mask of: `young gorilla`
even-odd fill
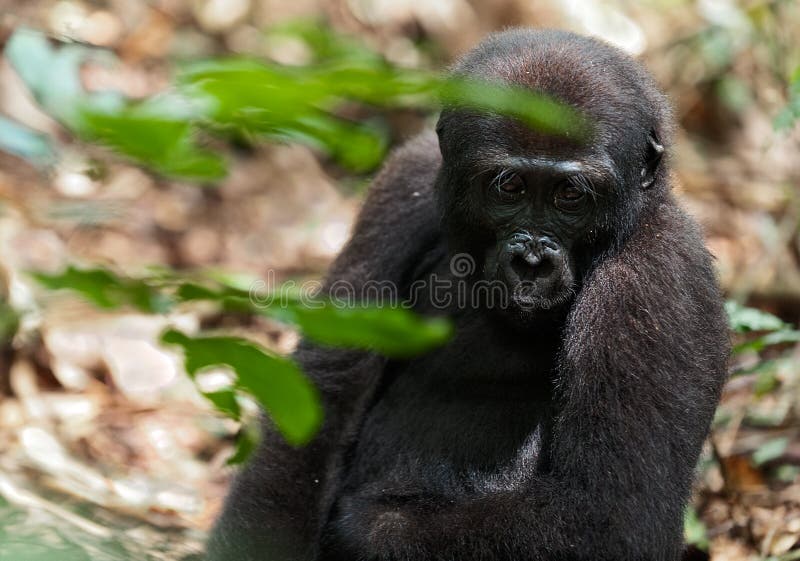
[[[259,451],[236,481],[209,547],[210,560],[433,561],[678,560],[682,550],[682,520],[696,462],[726,376],[727,330],[712,264],[696,226],[675,204],[663,155],[669,143],[671,122],[666,102],[642,67],[617,50],[598,41],[563,32],[514,30],[492,36],[457,64],[454,73],[512,83],[547,93],[583,111],[594,125],[590,143],[539,134],[508,118],[445,108],[434,135],[424,134],[396,153],[374,183],[350,243],[333,266],[328,282],[344,280],[358,288],[371,281],[392,281],[421,313],[447,313],[456,324],[456,336],[446,346],[412,361],[392,361],[364,352],[327,349],[303,343],[295,355],[322,392],[326,410],[324,429],[310,446],[297,450],[287,446],[269,425]],[[449,301],[428,288],[435,281],[452,280]],[[459,259],[476,265],[466,273],[455,265]],[[493,288],[473,296],[482,284]]]

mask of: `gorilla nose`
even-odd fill
[[[550,236],[534,236],[523,232],[514,234],[507,245],[511,267],[516,275],[521,280],[532,280],[549,278],[557,269],[557,265],[562,258],[559,245]]]
[[[507,248],[512,255],[523,257],[525,261],[534,266],[540,262],[544,254],[560,253],[560,247],[556,241],[549,236],[543,235],[535,237],[525,232],[514,233],[507,244]]]

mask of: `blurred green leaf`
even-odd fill
[[[793,465],[789,464],[785,464],[778,467],[775,474],[778,480],[784,483],[790,484],[796,482],[800,476],[800,466]]]
[[[79,129],[81,107],[90,104],[97,107],[116,108],[121,106],[123,99],[122,95],[112,92],[105,92],[88,95],[82,86],[80,74],[81,65],[89,61],[104,64],[116,62],[115,56],[109,51],[91,48],[84,45],[63,43],[54,46],[44,34],[27,28],[18,28],[9,38],[4,51],[4,55],[29,89],[36,100],[47,113],[74,130]]]
[[[763,364],[764,368],[758,368],[756,372],[756,377],[753,389],[756,396],[763,396],[773,391],[780,385],[777,376],[777,363],[774,361],[768,361]]]
[[[727,301],[725,304],[725,309],[728,315],[730,328],[735,332],[744,333],[752,331],[777,331],[782,329],[786,329],[788,325],[774,315],[768,313],[754,308],[746,307],[734,301]]]
[[[47,136],[32,130],[0,115],[0,150],[21,157],[38,166],[49,165],[55,161],[55,152]]]
[[[316,389],[302,373],[295,363],[290,360],[273,354],[244,339],[233,337],[200,336],[192,338],[176,330],[169,330],[162,335],[162,343],[182,346],[185,357],[185,367],[188,373],[193,376],[203,369],[214,366],[229,365],[236,375],[236,388],[245,391],[256,399],[271,417],[288,442],[295,445],[305,444],[314,436],[322,421],[322,409]]]
[[[234,390],[230,389],[224,389],[219,391],[209,392],[203,392],[202,395],[208,399],[213,404],[216,409],[225,415],[235,420],[240,420],[241,414],[241,410]]]
[[[201,283],[183,280],[180,275],[172,275],[162,272],[152,278],[125,278],[103,268],[81,269],[71,266],[58,274],[33,273],[34,279],[50,290],[66,289],[74,291],[101,308],[113,309],[127,304],[147,313],[162,313],[169,310],[175,301],[184,302],[205,300],[216,302],[227,312],[266,315],[295,325],[308,338],[324,345],[372,350],[391,357],[405,357],[423,353],[444,344],[453,333],[449,320],[438,318],[423,318],[408,309],[355,304],[344,305],[324,300],[310,300],[306,302],[299,298],[276,294],[267,305],[253,299],[248,291],[226,286],[209,287]]]
[[[321,344],[339,347],[372,350],[389,357],[408,357],[426,352],[444,344],[452,336],[452,326],[448,320],[440,318],[422,318],[408,309],[357,304],[340,304],[326,300],[311,300],[307,302],[276,293],[274,297],[264,296],[263,304],[254,300],[248,292],[230,288],[213,289],[193,283],[183,283],[175,293],[180,301],[209,300],[220,302],[225,310],[258,313],[296,325],[303,335]]]
[[[684,538],[688,546],[692,545],[706,552],[709,547],[709,542],[707,529],[705,525],[699,517],[696,511],[693,507],[689,506],[686,510],[684,520]]]
[[[336,347],[368,349],[390,357],[406,357],[424,353],[444,344],[452,335],[452,324],[444,319],[429,319],[423,318],[406,309],[363,305],[340,306],[325,302],[315,306],[292,305],[285,307],[266,308],[266,313],[296,324],[305,336],[319,343]]]
[[[19,326],[19,316],[15,310],[0,296],[0,346],[13,338],[17,331]]]
[[[733,75],[723,75],[715,84],[715,88],[716,94],[722,103],[730,110],[736,113],[739,113],[746,109],[753,101],[751,90],[747,83],[737,78]]]
[[[779,344],[792,343],[800,342],[800,331],[796,330],[787,329],[776,331],[750,341],[747,341],[734,347],[734,353],[737,354],[748,351],[753,351],[757,352],[766,347]]]
[[[476,109],[513,117],[543,132],[578,138],[585,137],[591,125],[578,111],[547,96],[519,87],[454,77],[443,81],[439,88],[439,96],[445,104]]]
[[[198,180],[214,180],[223,177],[226,172],[225,162],[220,156],[198,148],[195,144],[195,132],[190,122],[156,115],[135,106],[113,113],[109,113],[87,108],[81,114],[80,127],[86,137],[94,141],[108,146],[144,165],[148,165],[163,175]]]
[[[381,162],[389,144],[385,127],[366,117],[357,122],[343,117],[345,107],[351,113],[354,104],[388,108],[395,107],[438,108],[441,104],[513,117],[541,131],[578,138],[588,130],[587,122],[576,110],[547,96],[509,85],[486,82],[393,66],[376,53],[319,25],[300,24],[275,31],[302,40],[315,55],[312,63],[305,66],[288,66],[242,58],[227,58],[193,63],[182,68],[173,90],[140,103],[126,103],[120,94],[85,93],[80,82],[79,66],[88,60],[115,61],[109,53],[74,44],[52,45],[43,34],[27,30],[17,31],[8,42],[9,58],[43,108],[83,138],[104,144],[163,175],[211,182],[226,174],[224,159],[198,145],[199,135],[215,135],[221,138],[248,142],[258,138],[305,143],[325,152],[345,166],[360,173],[371,170]]]
[[[67,289],[76,292],[100,308],[111,309],[125,305],[129,305],[148,313],[163,313],[171,307],[171,300],[160,291],[141,280],[123,278],[105,269],[80,269],[70,266],[58,274],[32,273],[33,277],[41,284],[51,290]]]
[[[711,26],[697,36],[699,52],[708,65],[711,74],[718,74],[724,72],[731,63],[736,51],[734,39],[723,27]]]
[[[318,74],[316,69],[306,68],[299,70],[242,59],[225,59],[189,65],[179,76],[179,82],[189,96],[206,100],[208,124],[222,131],[231,130],[241,136],[261,135],[278,140],[306,143],[329,153],[346,166],[358,171],[366,171],[379,164],[387,147],[386,133],[374,126],[347,121],[336,116],[329,111],[342,102],[338,97],[341,84]]]
[[[757,465],[761,465],[781,457],[788,447],[789,439],[785,437],[781,437],[770,440],[761,445],[752,455],[753,462]]]
[[[238,465],[244,463],[252,454],[261,438],[259,427],[258,423],[247,423],[242,425],[236,439],[236,448],[234,453],[227,461],[227,465]]]
[[[790,79],[787,105],[776,117],[773,124],[774,128],[779,131],[791,129],[800,117],[800,66],[794,72]]]

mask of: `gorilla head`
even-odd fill
[[[662,195],[666,185],[661,164],[665,141],[669,139],[667,105],[650,78],[639,66],[601,42],[553,31],[534,34],[521,30],[495,35],[459,62],[452,71],[455,75],[503,82],[541,92],[578,109],[590,126],[584,135],[573,138],[538,133],[513,119],[451,107],[444,108],[437,127],[443,162],[437,182],[437,196],[452,252],[468,252],[479,265],[475,279],[503,282],[514,317],[543,316],[568,307],[590,267],[610,249],[619,246],[632,229],[649,198]]]

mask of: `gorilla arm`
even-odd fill
[[[710,258],[693,223],[668,199],[643,214],[637,229],[618,252],[602,260],[587,278],[568,319],[558,374],[558,411],[550,441],[545,443],[544,462],[520,487],[469,496],[411,503],[383,512],[366,497],[353,496],[342,499],[346,536],[360,536],[363,542],[350,544],[351,553],[360,552],[365,559],[420,561],[465,559],[562,560],[678,560],[682,547],[682,514],[690,489],[693,471],[726,375],[725,367],[729,345],[726,324]]]
[[[293,356],[320,391],[326,417],[321,431],[309,445],[300,449],[289,446],[266,418],[263,424],[262,440],[257,451],[235,481],[207,548],[208,561],[253,561],[267,559],[271,561],[303,561],[315,558],[319,532],[338,480],[338,453],[347,442],[349,429],[358,418],[359,409],[383,370],[385,359],[368,352],[325,348],[303,341]],[[403,146],[389,159],[370,190],[350,241],[332,266],[324,290],[330,291],[333,282],[345,282],[358,294],[368,281],[393,282],[401,294],[412,280],[411,276],[424,256],[440,239],[439,222],[433,197],[432,186],[440,164],[438,141],[433,133],[425,133]]]

